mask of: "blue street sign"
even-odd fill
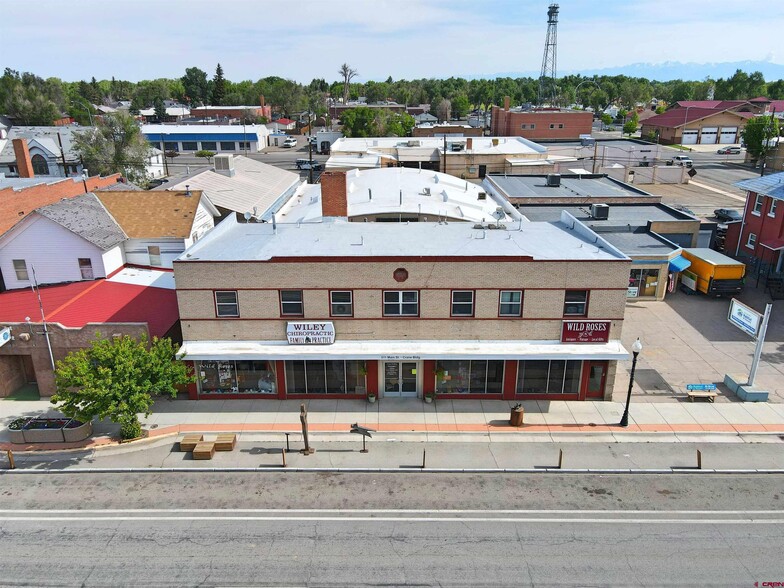
[[[685,388],[689,391],[707,391],[716,389],[716,384],[688,384]]]

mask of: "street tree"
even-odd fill
[[[628,135],[632,135],[637,131],[639,119],[637,112],[635,111],[627,122],[623,126],[623,133]]]
[[[212,81],[212,87],[211,104],[214,106],[222,105],[226,92],[226,82],[221,65],[218,62],[216,69],[215,75]]]
[[[193,382],[194,378],[184,363],[174,359],[177,348],[169,339],[159,339],[155,336],[150,342],[145,334],[138,339],[126,335],[118,338],[106,339],[99,335],[89,347],[70,352],[63,360],[57,362],[55,373],[56,392],[51,400],[63,414],[87,423],[94,418],[108,418],[121,426],[121,435],[124,440],[141,436],[141,425],[137,415],[141,413],[149,416],[155,397],[160,396],[176,397],[177,387]]]
[[[352,79],[358,75],[357,70],[353,69],[346,63],[343,63],[338,71],[339,75],[342,77],[343,89],[343,104],[347,104],[350,92],[350,84]]]
[[[451,101],[443,97],[439,102],[436,108],[436,115],[440,121],[447,122],[451,119],[452,106]]]
[[[459,92],[452,100],[452,109],[454,117],[458,119],[462,119],[466,117],[470,109],[470,103],[468,97],[465,92]]]
[[[166,112],[166,108],[162,99],[157,97],[153,103],[155,115],[159,123],[165,123],[167,114]]]
[[[132,182],[143,183],[147,180],[146,166],[151,153],[151,148],[133,117],[127,113],[118,111],[104,116],[94,128],[74,133],[74,149],[80,156],[85,166],[91,173],[105,175],[116,173],[121,173]]]
[[[761,160],[763,166],[765,157],[771,146],[771,140],[779,135],[779,124],[778,120],[772,116],[757,116],[748,120],[741,134],[748,154],[753,161]]]

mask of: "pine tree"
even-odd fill
[[[225,81],[221,65],[218,63],[213,81],[213,87],[211,100],[211,104],[214,106],[222,105],[225,95],[226,90],[225,85]]]

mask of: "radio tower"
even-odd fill
[[[551,105],[555,105],[557,96],[556,79],[557,45],[557,28],[559,4],[551,4],[548,8],[548,26],[538,90],[538,103],[541,107],[548,100]]]

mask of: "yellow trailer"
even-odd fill
[[[709,295],[719,296],[729,294],[733,295],[742,292],[746,268],[745,264],[711,249],[705,248],[690,248],[682,250],[682,256],[692,264],[682,274],[680,282],[693,290],[697,290]]]

